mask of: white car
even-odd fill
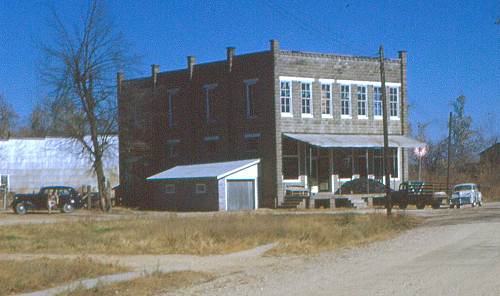
[[[461,205],[470,204],[474,207],[477,205],[482,206],[482,195],[477,184],[471,183],[466,183],[462,184],[454,185],[450,201],[450,208],[456,207],[460,209]]]

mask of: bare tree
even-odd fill
[[[0,138],[9,138],[14,131],[15,126],[17,121],[19,117],[15,111],[11,104],[8,103],[4,96],[0,93]]]
[[[65,24],[55,10],[50,22],[53,28],[53,41],[42,46],[45,63],[41,67],[41,77],[49,88],[52,99],[53,123],[82,146],[81,152],[90,158],[97,178],[98,188],[101,198],[101,207],[109,211],[111,207],[110,199],[106,190],[106,178],[104,172],[103,156],[111,143],[111,136],[116,134],[117,128],[116,91],[115,78],[116,72],[126,70],[135,61],[135,57],[128,55],[128,45],[124,40],[121,34],[115,31],[112,23],[106,14],[103,2],[95,0],[91,0],[88,4],[86,11],[78,22],[69,27]]]

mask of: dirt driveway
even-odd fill
[[[500,295],[500,282],[497,277],[500,272],[500,203],[491,203],[482,208],[474,208],[410,211],[408,213],[426,218],[424,225],[391,240],[372,244],[366,247],[338,252],[331,252],[312,257],[255,258],[255,262],[237,270],[226,271],[226,275],[220,276],[217,280],[181,291],[177,291],[176,295]]]

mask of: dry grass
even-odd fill
[[[9,295],[24,292],[29,292],[49,288],[63,284],[63,283],[85,278],[91,278],[103,275],[127,271],[126,269],[117,265],[98,263],[89,259],[83,258],[71,260],[42,258],[27,261],[9,260],[0,261],[0,295]]]
[[[63,224],[25,225],[0,227],[0,252],[6,252],[86,254],[194,254],[202,255],[227,253],[251,248],[268,243],[279,242],[279,252],[292,253],[306,253],[327,250],[364,243],[386,238],[400,231],[408,229],[417,223],[415,219],[405,216],[398,216],[388,219],[382,214],[359,215],[353,214],[332,215],[328,214],[258,214],[252,213],[244,214],[223,213],[210,215],[165,215],[154,218],[132,217],[128,220],[100,221],[89,220]]]
[[[125,296],[150,295],[158,295],[197,284],[213,280],[214,276],[208,273],[189,271],[179,271],[181,272],[164,273],[154,273],[148,276],[125,282],[107,285],[101,285],[91,289],[80,288],[73,291],[60,294],[57,296],[85,296],[89,295],[98,296],[116,295]]]

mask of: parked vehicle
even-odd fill
[[[438,184],[434,184],[429,182],[411,181],[400,183],[398,191],[391,192],[391,201],[393,206],[396,205],[402,209],[406,209],[408,205],[415,205],[418,209],[422,209],[429,205],[436,209],[440,208],[441,204],[448,199],[445,188],[443,188]]]
[[[26,214],[28,210],[48,210],[48,206],[50,205],[52,210],[60,210],[61,212],[68,213],[73,212],[75,208],[81,207],[81,199],[79,193],[74,188],[65,186],[51,186],[47,187],[42,187],[38,193],[26,194],[15,194],[12,207],[17,214]],[[49,202],[49,198],[51,198],[55,196],[55,199]]]
[[[466,183],[462,184],[458,184],[453,187],[452,195],[450,201],[450,209],[455,207],[459,208],[463,205],[470,204],[473,208],[477,205],[482,206],[482,194],[480,190],[479,186],[473,183]]]

